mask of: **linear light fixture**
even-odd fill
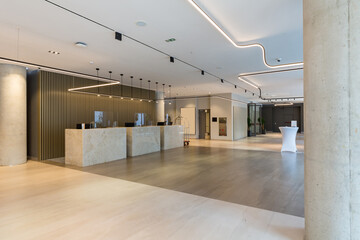
[[[255,88],[259,89],[259,86],[256,85],[247,80],[246,80],[243,78],[239,76],[238,79],[247,84]]]
[[[88,92],[80,91],[76,91],[76,93],[83,94],[92,95],[96,95],[98,97],[104,97],[119,98],[123,100],[137,100],[141,101],[143,100],[139,98],[135,98],[120,96],[114,95],[104,94],[100,94]],[[150,100],[149,100],[150,102],[152,101]]]
[[[282,103],[274,104],[275,108],[277,106],[290,106],[294,104],[291,102],[287,102],[289,103]]]
[[[205,13],[205,11],[200,8],[194,1],[195,0],[188,0],[188,1],[197,11],[201,13],[201,15],[213,25],[231,44],[237,48],[245,48],[256,47],[260,47],[262,51],[263,61],[264,64],[269,68],[275,69],[276,68],[289,67],[302,66],[304,62],[299,62],[286,64],[274,65],[269,65],[266,60],[266,55],[264,46],[259,43],[250,44],[244,45],[239,45],[234,42],[225,32],[225,31],[220,28],[218,24],[216,24],[214,20],[211,19],[209,15]]]
[[[108,86],[121,84],[118,82],[114,82],[112,83],[101,84],[88,86],[83,87],[73,88],[68,89],[68,91],[75,91],[87,89],[96,88]]]

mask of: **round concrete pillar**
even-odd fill
[[[305,226],[306,240],[333,239],[349,240],[354,239],[360,239],[360,53],[360,13],[360,0],[341,0],[337,1],[321,0],[304,0],[304,83],[305,105]]]
[[[15,165],[25,163],[27,159],[26,126],[26,71],[24,67],[16,66],[14,65],[0,64],[0,165]]]
[[[164,96],[163,92],[158,92],[160,91],[156,92],[156,97],[157,101],[156,106],[156,122],[164,122],[165,120],[165,109]]]

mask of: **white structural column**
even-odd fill
[[[306,236],[307,240],[333,239],[350,240],[360,239],[360,45],[360,0],[304,0],[304,82],[305,104],[305,208]]]
[[[155,125],[158,122],[164,122],[165,118],[165,107],[164,96],[163,92],[158,91],[154,94],[156,94],[157,103],[156,104],[156,112]]]
[[[26,71],[24,67],[16,66],[14,65],[0,64],[0,165],[15,165],[25,163],[27,159],[26,128]]]

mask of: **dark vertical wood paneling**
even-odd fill
[[[119,126],[124,126],[125,122],[132,122],[134,119],[134,113],[143,112],[149,114],[153,119],[155,116],[155,103],[151,102],[134,100],[134,101],[116,98],[102,97],[98,97],[95,95],[91,95],[67,92],[68,88],[98,84],[92,80],[59,74],[41,71],[38,74],[39,88],[39,106],[38,121],[39,125],[38,146],[38,159],[42,160],[63,157],[65,152],[65,128],[75,128],[77,123],[88,123],[94,120],[94,111],[104,111],[113,113],[112,121],[116,120]],[[122,92],[119,86],[91,90],[95,93],[112,94],[118,95]],[[123,87],[124,96],[130,96],[131,92],[131,87]],[[139,97],[140,93],[139,89],[134,88],[133,97]],[[151,90],[151,98],[154,98],[155,93]],[[148,93],[146,90],[146,97],[143,93],[144,98],[148,99]]]

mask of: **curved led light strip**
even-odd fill
[[[260,89],[259,86],[256,85],[243,77],[239,76],[238,75],[238,79],[247,84],[257,89]]]
[[[302,66],[303,64],[303,62],[299,62],[286,64],[276,65],[269,65],[266,60],[266,55],[264,46],[258,43],[251,44],[245,45],[239,45],[234,42],[215,22],[192,0],[188,0],[191,5],[196,9],[221,33],[231,44],[237,48],[242,48],[259,47],[261,48],[263,57],[263,63],[269,68],[275,69],[278,68],[289,67]]]

